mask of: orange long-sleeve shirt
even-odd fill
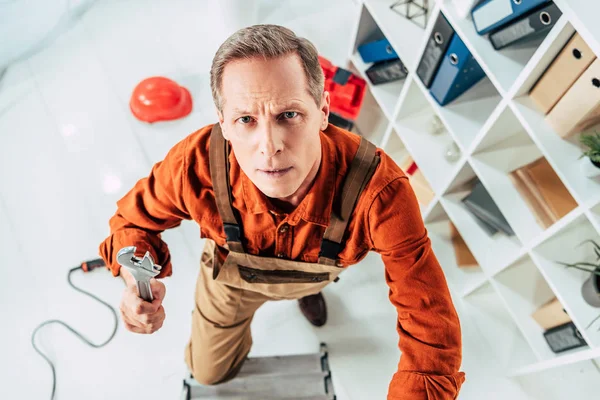
[[[378,148],[381,162],[356,205],[345,236],[345,246],[339,256],[343,268],[357,263],[370,251],[380,252],[385,266],[385,279],[390,288],[389,299],[398,311],[397,330],[400,336],[399,346],[402,353],[398,368],[389,386],[388,399],[418,400],[423,399],[455,399],[465,378],[464,372],[459,372],[462,357],[460,323],[449,293],[446,280],[431,247],[415,196],[406,176],[390,157]],[[144,251],[150,251],[157,263],[163,266],[159,278],[172,275],[169,249],[159,236],[162,231],[177,226],[184,219],[193,219],[200,225],[202,237],[211,239],[221,246],[226,244],[222,223],[216,206],[209,168],[210,125],[190,135],[172,148],[163,161],[155,164],[149,176],[142,179],[117,203],[118,209],[110,221],[111,234],[100,246],[100,253],[115,276],[119,274],[119,266],[114,257],[121,247],[133,245]],[[343,179],[358,148],[360,137],[330,125],[321,135],[322,163],[311,189],[295,210],[288,214],[279,212],[241,170],[232,151],[230,155],[230,178],[234,208],[239,211],[248,253],[264,256],[276,256],[308,262],[317,262],[321,239],[329,222],[334,199],[341,191]],[[278,229],[285,223],[290,229]]]

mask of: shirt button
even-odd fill
[[[279,232],[282,233],[284,233],[288,231],[289,227],[287,224],[285,224],[280,228]]]
[[[285,257],[285,254],[282,252],[278,253],[277,256],[278,258],[282,258]]]

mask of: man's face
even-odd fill
[[[280,58],[267,60],[260,58],[235,61],[227,64],[223,73],[221,92],[223,103],[223,111],[219,116],[224,137],[231,142],[232,148],[242,170],[266,196],[281,199],[292,196],[307,179],[312,171],[318,168],[321,156],[320,130],[326,129],[329,110],[329,94],[325,92],[318,107],[308,91],[307,80],[299,56],[292,54]]]

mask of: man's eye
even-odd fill
[[[244,116],[238,119],[242,124],[247,124],[251,122],[252,121],[251,117],[247,116]]]
[[[296,112],[285,112],[282,114],[285,119],[292,119],[298,115],[298,113]]]

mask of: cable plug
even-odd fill
[[[95,269],[97,268],[107,266],[102,258],[98,258],[100,259],[96,259],[85,261],[81,264],[81,269],[85,272],[90,272]]]

